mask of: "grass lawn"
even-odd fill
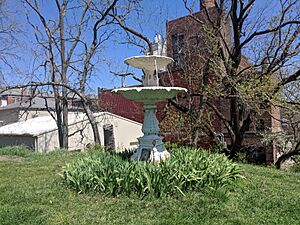
[[[151,197],[141,200],[137,198],[120,197],[114,198],[81,195],[69,190],[62,184],[62,180],[58,174],[62,172],[62,167],[68,162],[80,157],[82,153],[69,153],[60,151],[48,154],[38,154],[14,151],[14,154],[24,157],[23,161],[12,157],[12,161],[0,161],[0,224],[126,224],[259,224],[300,224],[300,174],[278,171],[274,169],[248,165],[241,165],[246,179],[239,182],[235,190],[225,194],[221,192],[205,193],[190,193],[183,197],[155,199]],[[10,154],[8,150],[0,149],[0,155]]]

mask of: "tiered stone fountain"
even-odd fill
[[[154,163],[159,161],[168,159],[170,156],[169,152],[165,148],[161,136],[159,136],[160,130],[156,116],[156,104],[157,102],[172,98],[180,91],[188,91],[184,88],[176,87],[165,87],[159,86],[158,70],[164,68],[168,65],[173,62],[173,59],[168,57],[150,55],[152,56],[136,56],[125,60],[125,63],[132,66],[143,70],[144,74],[143,79],[143,87],[131,87],[114,89],[113,92],[122,94],[122,95],[131,100],[144,103],[144,117],[142,129],[144,136],[139,138],[138,137],[139,144],[138,148],[132,157],[134,159],[148,161]]]

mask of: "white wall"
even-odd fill
[[[104,143],[103,130],[103,126],[106,124],[112,124],[114,133],[116,150],[119,151],[126,149],[136,148],[137,146],[137,138],[142,136],[143,135],[142,130],[142,124],[136,122],[116,115],[110,113],[106,113],[103,117],[99,117],[100,120],[98,125],[102,131],[101,132],[102,142],[100,143]]]
[[[1,99],[0,103],[0,107],[8,106],[7,105],[7,100]]]
[[[35,151],[40,152],[47,152],[52,151],[59,147],[58,133],[57,130],[53,130],[55,131],[45,133],[38,136],[36,140],[36,144]]]
[[[121,151],[125,149],[131,149],[136,147],[137,142],[137,138],[142,136],[142,124],[121,117],[110,113],[97,113],[96,119],[99,131],[100,136],[101,144],[104,144],[104,135],[103,126],[107,124],[112,124],[114,134],[116,151]],[[89,144],[94,143],[93,134],[91,127],[87,119],[86,120],[73,124],[69,126],[69,134],[74,134],[69,137],[69,150],[74,150],[83,149]],[[58,134],[57,130],[41,134],[38,137],[36,146],[36,151],[41,152],[46,152],[51,151],[59,147]]]

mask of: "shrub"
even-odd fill
[[[10,146],[2,148],[0,148],[0,155],[8,155],[12,156],[27,157],[33,154],[33,151],[29,149],[25,146],[21,146],[23,145],[19,146]]]
[[[180,143],[171,142],[167,141],[168,142],[164,142],[164,147],[168,150],[176,149],[182,146],[183,145],[178,144]]]
[[[63,177],[67,185],[80,193],[102,193],[110,196],[114,196],[122,194],[129,195],[136,194],[139,196],[144,196],[150,194],[157,197],[169,195],[182,194],[189,191],[202,191],[206,189],[218,189],[233,184],[236,179],[241,176],[239,167],[228,160],[225,156],[216,154],[211,154],[207,152],[188,149],[178,149],[172,152],[171,159],[155,164],[131,160],[125,160],[118,156],[104,151],[92,152],[84,157],[66,165],[64,170]]]
[[[290,167],[290,171],[298,173],[300,173],[300,162],[299,161],[295,163]]]

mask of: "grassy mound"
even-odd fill
[[[299,190],[300,180],[300,173],[294,173],[258,166],[239,164],[245,179],[240,179],[234,190],[224,194],[224,191],[203,192],[191,191],[178,198],[156,198],[148,197],[142,200],[138,198],[121,195],[116,198],[106,197],[102,195],[79,195],[61,184],[61,178],[57,175],[62,173],[62,167],[69,163],[74,163],[74,160],[87,157],[86,153],[78,152],[56,151],[50,154],[40,154],[32,152],[23,162],[0,161],[0,224],[37,224],[41,225],[58,224],[100,224],[115,225],[140,224],[151,225],[155,224],[190,225],[199,224],[203,225],[236,224],[299,224],[300,218],[300,194]],[[0,154],[7,155],[7,150],[0,149]]]
[[[139,162],[131,160],[123,160],[120,156],[114,155],[104,151],[94,152],[89,154],[84,157],[66,165],[63,175],[66,184],[78,192],[85,193],[102,193],[110,196],[114,196],[122,194],[129,196],[135,194],[142,196],[149,194],[153,195],[157,197],[168,195],[184,194],[185,192],[194,191],[202,191],[206,189],[218,189],[233,184],[236,179],[241,176],[239,167],[230,161],[224,156],[207,152],[188,149],[179,149],[172,152],[171,159],[154,165],[144,162]]]

